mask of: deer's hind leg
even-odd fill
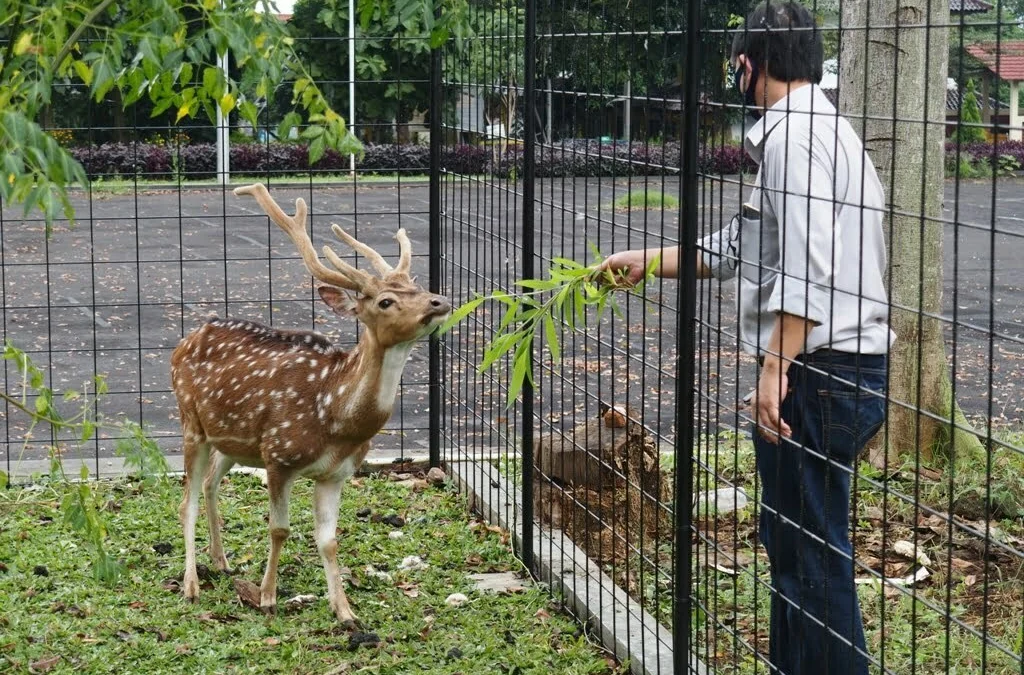
[[[234,460],[219,452],[213,451],[212,456],[212,463],[204,481],[203,489],[210,535],[209,552],[215,568],[219,571],[225,572],[229,570],[221,539],[221,524],[217,502],[218,493],[221,481],[234,465]]]
[[[199,594],[199,583],[196,568],[195,528],[198,516],[200,485],[206,474],[210,458],[210,446],[205,437],[189,428],[183,430],[183,442],[185,477],[184,497],[179,508],[179,515],[183,530],[185,542],[185,567],[182,587],[185,597],[191,601],[195,601]]]

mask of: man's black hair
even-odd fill
[[[732,52],[733,59],[742,54],[746,56],[774,79],[785,82],[804,80],[817,84],[822,80],[824,51],[821,33],[811,12],[800,3],[790,0],[766,0],[757,5],[747,17],[743,26],[734,37]]]

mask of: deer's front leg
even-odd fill
[[[199,441],[191,431],[187,430],[184,433],[185,484],[184,497],[179,509],[179,515],[183,528],[185,543],[185,567],[182,586],[185,598],[194,602],[199,594],[199,583],[196,568],[195,528],[198,516],[199,506],[200,485],[206,473],[209,461],[210,445]]]
[[[336,557],[337,551],[336,533],[339,502],[343,481],[317,481],[314,493],[314,508],[317,546],[321,555],[327,581],[329,603],[337,618],[345,628],[351,629],[356,627],[358,619],[350,607],[342,583]]]
[[[284,477],[276,468],[268,466],[267,471],[270,508],[270,528],[271,544],[270,553],[261,587],[261,609],[267,613],[272,613],[276,610],[277,578],[277,570],[281,550],[289,534],[289,517],[288,513],[290,492],[293,479]]]

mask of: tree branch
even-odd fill
[[[21,24],[23,14],[19,11],[15,18],[15,22],[11,29],[10,35],[4,55],[2,63],[0,63],[0,78],[4,79],[3,74],[12,57],[14,46],[17,41],[18,36],[17,34]]]
[[[82,34],[95,20],[100,15],[115,1],[113,0],[102,0],[102,2],[86,15],[83,20],[64,44],[53,63],[53,72],[55,73],[59,70],[60,66]]]
[[[3,391],[0,391],[0,400],[5,401],[26,414],[38,422],[45,422],[55,427],[77,427],[81,426],[81,422],[75,422],[73,418],[69,420],[51,418],[29,409],[16,398]]]

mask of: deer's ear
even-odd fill
[[[348,293],[343,290],[330,286],[319,286],[318,291],[321,298],[331,309],[335,313],[342,316],[355,316],[358,312],[358,304],[354,298]]]

